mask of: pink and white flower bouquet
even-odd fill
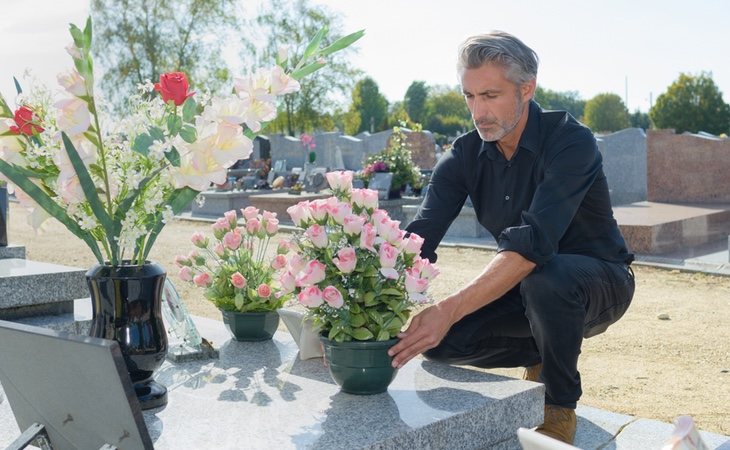
[[[129,99],[130,116],[113,117],[105,111],[95,92],[92,47],[92,26],[89,18],[84,29],[71,25],[72,44],[67,47],[73,64],[70,70],[57,76],[64,93],[61,99],[55,100],[48,89],[41,87],[24,93],[16,79],[17,98],[13,107],[0,96],[0,176],[8,180],[20,201],[32,211],[31,221],[37,226],[46,218],[54,217],[86,243],[101,264],[119,265],[124,260],[143,263],[165,223],[189,204],[200,191],[226,180],[227,167],[251,154],[254,136],[277,114],[277,97],[300,90],[298,80],[324,66],[326,57],[358,40],[364,32],[352,33],[321,49],[324,29],[312,39],[300,61],[278,60],[273,66],[233,80],[221,96],[191,92],[184,72],[162,73],[158,83],[147,82],[140,85],[140,92]]]
[[[424,239],[413,233],[406,238],[399,221],[392,220],[386,211],[378,208],[378,193],[371,189],[352,189],[352,171],[328,172],[327,179],[334,195],[328,198],[301,202],[289,208],[288,212],[294,222],[302,231],[295,233],[289,244],[286,266],[279,277],[282,295],[292,294],[300,304],[306,306],[315,326],[325,333],[328,339],[340,342],[355,340],[362,341],[373,340],[382,341],[394,338],[406,323],[414,307],[429,300],[426,294],[430,281],[438,274],[438,269],[427,260],[418,256]]]
[[[205,296],[219,308],[224,311],[251,312],[270,312],[280,308],[285,300],[276,284],[276,273],[285,267],[287,262],[284,254],[269,255],[268,248],[272,238],[278,233],[279,223],[276,214],[268,211],[260,211],[253,206],[241,210],[242,216],[239,226],[236,210],[228,211],[212,225],[212,238],[196,231],[190,238],[195,248],[187,255],[176,256],[175,263],[180,269],[178,275],[180,279],[205,289]]]

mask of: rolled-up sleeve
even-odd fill
[[[437,258],[436,249],[453,221],[459,214],[464,204],[468,194],[464,176],[463,162],[460,156],[460,148],[456,142],[454,148],[441,157],[435,167],[429,183],[425,197],[413,221],[405,228],[408,233],[415,233],[425,239],[421,251],[421,256],[435,262]]]
[[[522,212],[520,225],[503,229],[498,238],[498,251],[515,251],[540,267],[556,255],[559,249],[559,243],[572,221],[585,196],[600,171],[601,165],[601,156],[598,151],[595,139],[587,128],[572,133],[570,137],[560,139],[561,144],[552,148],[546,147],[545,151],[551,152],[547,155],[544,177],[538,184],[529,209]]]

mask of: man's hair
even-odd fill
[[[515,84],[519,85],[536,78],[539,61],[537,54],[519,39],[511,34],[501,31],[493,31],[488,33],[469,37],[459,47],[457,66],[457,72],[461,75],[467,69],[475,69],[489,63],[493,63],[503,66],[506,70],[506,78]]]

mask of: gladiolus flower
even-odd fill
[[[68,70],[68,71],[59,73],[57,76],[58,83],[69,93],[77,97],[88,95],[86,88],[85,82],[77,70]]]
[[[344,300],[342,295],[340,291],[335,287],[330,285],[324,289],[322,294],[323,298],[331,307],[336,308],[341,308],[344,304]]]
[[[231,279],[230,279],[233,286],[238,289],[242,289],[246,287],[247,282],[246,278],[239,272],[235,272],[235,273],[231,275]]]

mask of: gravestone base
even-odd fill
[[[480,238],[491,237],[491,235],[478,221],[474,209],[468,206],[464,206],[445,234],[445,238]],[[406,223],[410,223],[415,216],[418,210],[418,206],[403,206],[403,211],[406,218]]]
[[[192,210],[191,214],[193,217],[216,218],[223,216],[226,211],[233,210],[237,210],[250,206],[249,197],[253,195],[259,195],[258,191],[256,192],[252,191],[230,190],[224,191],[208,190],[199,194],[204,200],[203,205],[198,205],[197,201],[193,201],[191,206]]]
[[[396,199],[378,200],[378,207],[388,212],[389,215],[392,220],[396,220],[401,222],[401,228],[404,228],[410,221],[408,216],[404,210],[404,208],[410,207],[414,207],[417,209],[423,199],[422,197],[411,197],[406,196]]]
[[[298,195],[290,194],[286,192],[281,192],[251,196],[249,199],[251,205],[262,210],[266,210],[277,214],[277,219],[283,224],[292,224],[291,218],[287,212],[287,208],[296,204],[302,201],[309,201],[317,199],[329,197],[331,195],[329,191],[324,191],[317,193],[309,193],[303,192]]]
[[[5,246],[0,246],[0,259],[9,259],[13,258],[18,259],[25,259],[26,255],[26,251],[25,246],[12,244]]]
[[[0,319],[12,319],[21,317],[52,314],[68,313],[73,311],[73,300],[78,298],[87,297],[89,293],[85,278],[86,270],[71,267],[16,258],[0,259]]]
[[[630,251],[641,254],[656,255],[686,248],[698,246],[723,239],[730,234],[730,205],[684,204],[649,202],[639,202],[624,206],[614,207],[614,217],[618,223]]]

